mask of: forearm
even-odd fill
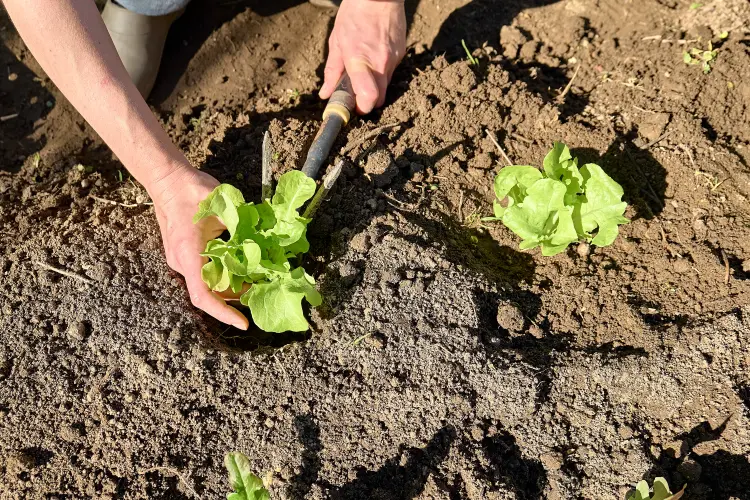
[[[3,0],[8,12],[22,38],[43,69],[65,96],[109,146],[133,176],[151,192],[160,180],[188,166],[184,156],[172,143],[131,81],[119,58],[93,0]]]

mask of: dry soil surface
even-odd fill
[[[229,490],[222,459],[226,451],[244,451],[256,472],[270,479],[273,499],[620,499],[639,479],[665,476],[675,490],[687,485],[685,500],[750,500],[750,66],[749,5],[745,0],[706,1],[697,9],[685,0],[408,0],[409,51],[382,110],[354,122],[333,151],[350,159],[335,191],[311,224],[312,251],[306,264],[317,278],[326,303],[310,313],[311,333],[277,335],[231,330],[192,309],[181,280],[166,265],[149,199],[32,60],[5,17],[0,27],[0,116],[0,144],[0,498],[220,498]],[[276,174],[299,166],[317,128],[322,105],[316,97],[332,15],[302,2],[215,2],[195,1],[172,31],[152,105],[170,134],[196,166],[242,189],[249,200],[259,197],[261,135],[268,129],[273,135]],[[493,176],[506,162],[539,165],[554,140],[566,141],[583,161],[596,161],[624,187],[631,221],[611,248],[578,246],[552,258],[518,250],[518,239],[502,226],[480,220],[491,213]],[[718,51],[709,73],[682,61],[685,50],[710,48]],[[479,62],[470,65],[460,44],[463,38]],[[361,141],[375,127],[383,127],[380,136]]]

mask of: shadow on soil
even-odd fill
[[[360,499],[365,498],[388,500],[409,500],[419,497],[424,491],[427,481],[431,477],[438,488],[452,500],[465,497],[460,484],[454,484],[454,479],[443,477],[439,468],[454,447],[470,458],[479,453],[486,458],[486,465],[479,468],[479,479],[504,490],[511,489],[522,500],[540,500],[547,481],[546,471],[539,461],[524,458],[513,436],[489,421],[485,422],[482,429],[486,436],[479,443],[467,435],[460,435],[453,427],[447,426],[437,431],[424,448],[403,447],[398,455],[386,461],[382,467],[373,471],[360,468],[356,470],[356,477],[340,487],[318,480],[322,464],[320,455],[323,450],[319,429],[311,415],[298,416],[295,422],[299,439],[304,449],[300,471],[290,482],[287,492],[291,499],[306,499],[315,484],[324,489],[327,497],[336,500]]]
[[[651,219],[663,212],[665,201],[666,183],[666,169],[653,156],[648,149],[638,147],[634,142],[638,135],[635,129],[625,131],[613,131],[615,139],[604,154],[600,155],[597,150],[585,148],[576,148],[571,151],[574,157],[578,157],[581,165],[588,163],[596,163],[602,167],[606,173],[622,186],[625,193],[624,200],[636,210],[635,218],[642,218]]]
[[[481,442],[482,451],[490,466],[482,469],[480,478],[494,485],[502,485],[503,489],[510,488],[519,500],[541,500],[548,481],[546,471],[540,461],[524,458],[514,436],[508,432],[498,428],[491,422],[485,422],[484,429],[487,436]]]
[[[726,429],[730,417],[721,425],[714,430],[708,422],[703,422],[684,434],[676,436],[675,440],[682,442],[678,459],[670,450],[653,457],[655,465],[644,477],[651,479],[658,476],[666,477],[674,490],[678,490],[687,483],[687,498],[696,499],[727,500],[750,500],[750,462],[745,456],[732,454],[724,450],[719,450],[709,454],[698,454],[693,451],[699,444],[718,440]]]
[[[0,67],[5,68],[3,76],[0,80],[0,126],[0,172],[4,171],[17,172],[27,157],[41,149],[47,141],[45,137],[35,140],[32,136],[35,130],[35,122],[46,116],[55,104],[54,98],[30,69],[17,59],[15,55],[0,42]]]

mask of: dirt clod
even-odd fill
[[[512,333],[517,333],[523,330],[525,323],[525,318],[522,312],[516,305],[506,302],[498,304],[497,315],[497,321],[500,327]]]
[[[478,82],[477,77],[467,61],[460,63],[451,65],[442,71],[441,76],[441,80],[446,89],[460,93],[467,93],[474,89]]]

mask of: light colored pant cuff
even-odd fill
[[[116,3],[126,9],[139,14],[150,16],[160,16],[173,13],[185,8],[191,0],[116,0]]]

